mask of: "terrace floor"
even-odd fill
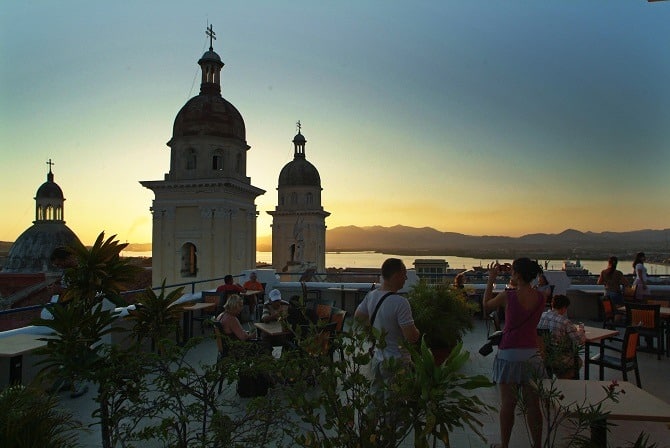
[[[670,447],[670,431],[668,425],[664,423],[627,422],[616,422],[620,426],[612,427],[608,437],[610,446],[628,446],[628,442],[632,442],[642,430],[650,436],[650,442],[655,442],[659,448]],[[670,358],[663,357],[660,361],[656,359],[656,355],[649,353],[638,353],[643,388],[665,401],[670,403],[670,387],[668,387],[667,374],[670,363]],[[470,351],[470,360],[465,369],[465,373],[490,375],[494,354],[483,358],[477,351],[485,340],[486,332],[485,323],[480,320],[475,320],[475,330],[465,336],[464,343],[466,350]],[[454,431],[451,436],[451,443],[453,447],[474,448],[488,447],[491,442],[499,442],[498,416],[496,411],[483,417],[483,432],[487,439],[486,443],[466,429]],[[84,422],[91,422],[91,413],[95,406],[91,391],[88,394],[76,399],[70,399],[66,394],[62,394],[62,405],[74,413],[75,417]],[[205,362],[216,362],[216,349],[214,340],[206,340],[193,350],[190,355]],[[528,438],[524,422],[520,416],[516,420],[511,443],[512,447],[529,447]],[[485,402],[497,408],[499,404],[498,391],[496,387],[485,389],[479,389],[475,392]],[[81,434],[80,440],[81,446],[98,446],[100,441],[98,432],[91,432]],[[238,400],[242,405],[247,400],[238,398],[233,387],[229,387],[222,392],[231,400]],[[620,372],[605,369],[605,379],[622,379]],[[591,367],[590,378],[597,378],[597,368]],[[586,325],[598,326],[597,322],[587,322]],[[407,447],[412,446],[411,440],[406,442]],[[583,378],[583,370],[579,376]]]

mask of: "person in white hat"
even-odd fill
[[[287,316],[289,303],[283,300],[282,299],[281,292],[276,289],[272,289],[268,295],[269,299],[264,305],[261,321],[265,323],[276,321]]]

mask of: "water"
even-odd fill
[[[326,266],[342,268],[349,267],[357,267],[380,268],[384,260],[390,257],[401,258],[408,268],[412,268],[415,259],[443,259],[448,262],[450,268],[461,269],[470,269],[474,266],[486,266],[493,261],[512,263],[512,259],[481,259],[465,257],[451,256],[396,255],[372,252],[326,252]],[[597,275],[607,267],[607,260],[580,260],[581,265],[591,273]],[[670,275],[670,266],[650,263],[645,264],[650,275]],[[632,260],[619,260],[618,267],[624,274],[633,274]],[[272,252],[257,252],[257,261],[269,263],[272,261]],[[548,260],[548,270],[561,270],[564,260]],[[539,260],[543,267],[545,260]]]
[[[452,256],[395,255],[373,252],[326,252],[326,266],[339,268],[352,267],[380,268],[386,258],[393,257],[402,259],[408,268],[412,268],[415,259],[419,258],[430,259],[445,259],[449,264],[450,268],[461,269],[470,269],[474,266],[485,266],[492,261],[512,263],[510,259],[482,259]],[[598,274],[607,267],[607,260],[579,260],[583,267],[589,270],[591,274]],[[646,263],[649,275],[670,275],[670,266],[651,263]],[[632,260],[620,260],[617,268],[626,274],[633,274]],[[259,262],[272,263],[272,253],[258,251],[255,259]],[[549,270],[561,270],[564,260],[548,260],[548,266]],[[121,255],[135,257],[151,257],[151,251],[147,252],[123,252]],[[544,260],[538,260],[544,267]]]

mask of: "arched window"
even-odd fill
[[[310,192],[309,191],[306,195],[306,204],[308,205],[312,205],[313,203],[313,194]]]
[[[220,154],[214,154],[212,158],[212,170],[223,170],[224,166],[223,165],[223,156]]]
[[[196,164],[197,160],[196,155],[196,151],[193,149],[189,149],[186,156],[186,169],[189,170],[195,170],[196,168]]]
[[[297,204],[297,194],[296,192],[292,192],[291,195],[291,204],[293,205]]]
[[[285,205],[285,199],[284,195],[281,195],[280,198],[280,205],[283,206]]]
[[[185,243],[181,249],[181,277],[195,277],[197,274],[197,251],[195,246],[191,243]]]
[[[237,173],[241,173],[242,169],[241,164],[241,156],[239,153],[236,155],[235,168],[235,172]]]

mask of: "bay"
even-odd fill
[[[483,259],[453,256],[430,256],[408,255],[397,255],[374,252],[326,252],[326,266],[337,268],[380,268],[384,260],[390,257],[400,258],[408,268],[412,268],[415,259],[445,259],[449,264],[449,268],[470,270],[475,266],[487,266],[490,262],[495,261],[502,263],[512,263],[512,259]],[[592,274],[597,275],[607,267],[607,261],[601,260],[580,260],[581,265]],[[651,263],[646,263],[649,275],[670,275],[670,266]],[[618,267],[624,274],[633,274],[632,260],[619,260]],[[562,270],[564,260],[547,260],[547,266],[549,270]],[[272,259],[272,252],[259,252],[256,258],[258,262],[271,263]],[[544,267],[545,260],[537,260]]]

